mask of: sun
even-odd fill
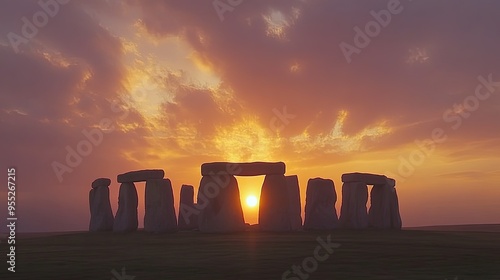
[[[253,195],[249,195],[248,197],[247,195],[246,202],[247,206],[251,207],[255,207],[258,203],[258,202],[257,198]]]

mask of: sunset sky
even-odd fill
[[[181,184],[199,185],[201,163],[216,161],[284,161],[287,166],[287,175],[298,175],[304,208],[307,179],[315,177],[332,178],[339,196],[336,208],[341,206],[341,174],[349,172],[367,172],[387,175],[396,179],[403,226],[481,223],[500,223],[500,2],[492,0],[398,1],[307,0],[241,1],[158,0],[64,1],[49,7],[50,16],[37,1],[5,0],[0,9],[0,145],[1,181],[7,183],[7,167],[17,167],[17,206],[19,231],[47,231],[86,230],[90,219],[88,196],[91,182],[98,177],[111,177],[111,206],[116,211],[119,185],[115,176],[131,170],[161,168],[173,184],[176,210]],[[263,177],[238,178],[246,222],[257,223],[258,207],[250,208],[245,202],[248,195],[259,197]],[[142,226],[144,209],[144,183],[137,183],[139,198],[139,221]],[[2,183],[0,219],[6,219],[7,186]],[[80,162],[67,162],[68,151],[85,151]],[[381,25],[374,20],[391,6],[396,11]],[[88,147],[87,135],[103,134],[102,140]],[[342,47],[347,45],[357,50],[347,57]],[[40,3],[57,3],[49,0]]]

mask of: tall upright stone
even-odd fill
[[[402,227],[402,221],[399,209],[399,203],[396,188],[393,188],[392,193],[391,206],[390,210],[391,216],[391,228],[394,229],[401,229]]]
[[[145,196],[145,204],[144,229],[145,231],[158,233],[169,232],[177,231],[177,222],[175,213],[173,192],[171,182],[169,179],[150,179],[146,181]]]
[[[91,187],[92,189],[102,186],[109,187],[111,183],[111,179],[107,178],[100,178],[96,179],[92,182]]]
[[[368,188],[366,183],[360,182],[344,182],[342,188],[342,202],[340,218],[339,217],[340,226],[344,228],[357,229],[363,229],[367,228],[369,223],[368,220],[367,206],[366,206],[368,198]]]
[[[89,201],[91,217],[89,227],[89,231],[93,232],[104,231],[113,231],[114,218],[110,202],[109,193],[109,186],[112,180],[105,178],[100,178],[95,180],[92,184],[92,188],[89,194]]]
[[[326,230],[333,229],[338,227],[338,218],[335,206],[337,199],[334,183],[331,179],[315,178],[313,179],[309,179],[307,186],[306,195],[305,218],[304,225],[304,229],[309,230]]]
[[[137,211],[138,205],[138,197],[136,188],[134,183],[129,182],[127,183],[122,183],[119,191],[118,208],[114,222],[113,231],[118,232],[127,232],[136,231],[138,227],[138,215]]]
[[[198,224],[197,219],[198,215],[198,211],[194,202],[194,187],[190,185],[182,185],[180,193],[179,214],[178,219],[178,230],[193,230],[198,228]]]
[[[302,229],[301,205],[300,196],[300,191],[298,179],[297,175],[293,175],[291,176],[286,176],[287,189],[288,205],[288,215],[291,228],[293,231]]]
[[[383,175],[364,173],[348,173],[342,175],[342,179],[345,184],[360,184],[373,185],[370,195],[371,204],[368,215],[369,217],[369,226],[374,228],[383,229],[400,229],[402,225],[401,217],[399,211],[399,203],[395,187],[396,181]],[[356,227],[351,222],[350,227]]]
[[[288,215],[289,203],[287,192],[287,182],[284,175],[266,175],[262,186],[259,207],[259,225],[261,230],[266,231],[290,231],[291,227],[290,220]]]
[[[391,228],[391,206],[393,195],[394,185],[385,183],[387,184],[378,184],[374,185],[370,193],[370,197],[371,205],[369,211],[369,226],[375,228],[383,229],[387,229]]]
[[[245,227],[244,218],[240,200],[240,195],[236,178],[226,173],[215,176],[203,176],[201,180],[197,199],[198,209],[201,209],[198,218],[198,227],[201,232],[232,232],[243,231]]]

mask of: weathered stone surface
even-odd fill
[[[90,190],[89,197],[90,210],[91,216],[89,228],[89,231],[93,232],[104,231],[112,231],[113,229],[114,218],[110,203],[109,194],[109,186],[100,186],[94,188]]]
[[[122,183],[120,187],[119,193],[118,208],[114,222],[113,231],[118,232],[125,232],[136,231],[138,227],[138,212],[137,214],[138,200],[137,191],[134,183]]]
[[[399,209],[398,199],[395,187],[395,181],[388,179],[385,184],[378,185],[374,185],[370,194],[371,204],[369,212],[369,223],[370,227],[382,229],[401,229],[402,225]]]
[[[329,179],[316,178],[312,179],[309,179],[307,187],[306,198],[304,229],[309,230],[321,230],[338,228],[338,218],[335,206],[337,199],[337,197],[333,181]]]
[[[370,193],[370,197],[371,205],[369,211],[369,226],[374,228],[385,229],[391,228],[391,203],[393,198],[393,194],[394,186],[389,184],[382,184],[380,185],[374,185]]]
[[[290,176],[286,176],[287,189],[288,201],[288,215],[290,223],[291,230],[300,230],[302,227],[301,206],[300,195],[300,191],[298,179],[297,175]]]
[[[391,211],[391,228],[394,229],[401,229],[402,227],[402,220],[400,215],[398,198],[396,188],[394,188],[392,193],[391,206],[390,213]]]
[[[339,217],[340,226],[344,228],[359,229],[363,229],[368,227],[368,217],[366,204],[368,199],[368,189],[366,184],[361,182],[351,182],[349,183],[344,183],[342,187],[342,202],[340,218]]]
[[[153,170],[145,170],[133,171],[118,175],[116,180],[120,183],[135,182],[143,182],[152,179],[163,179],[165,174],[163,170],[157,169]]]
[[[289,202],[288,204],[287,183],[284,175],[266,175],[262,186],[259,207],[259,221],[260,229],[264,231],[291,231],[291,226],[288,214]]]
[[[190,185],[182,185],[180,193],[179,213],[178,222],[178,230],[193,230],[198,228],[198,224],[197,219],[198,216],[196,207],[198,206],[194,202],[194,187]]]
[[[109,187],[111,183],[111,180],[108,178],[99,178],[95,180],[94,180],[91,185],[92,188],[95,188],[103,186],[105,187]]]
[[[395,181],[392,179],[388,178],[384,175],[371,174],[367,173],[347,173],[342,175],[342,182],[346,183],[353,182],[362,182],[367,184],[368,185],[376,185],[385,184],[387,180],[390,180]]]
[[[169,179],[152,179],[146,181],[145,196],[145,204],[144,229],[145,231],[158,233],[167,232],[172,232],[177,230],[177,223],[174,205],[174,200],[172,186]]]
[[[240,195],[236,178],[233,176],[226,175],[221,177],[203,176],[201,180],[197,200],[198,207],[197,208],[200,212],[198,218],[198,227],[201,232],[232,232],[243,231],[245,228],[243,213],[240,200]]]
[[[211,163],[206,163],[202,164],[201,169],[202,176],[208,176],[216,174],[224,174],[240,176],[249,176],[270,175],[274,174],[279,175],[285,174],[286,165],[282,162],[271,163],[267,162],[236,163],[224,162],[215,162]]]

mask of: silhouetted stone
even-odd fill
[[[104,185],[100,186],[94,187],[90,190],[89,197],[90,210],[91,216],[89,228],[89,231],[93,232],[104,231],[112,231],[113,229],[114,218],[110,203],[109,194],[109,187]]]
[[[111,183],[111,180],[108,178],[99,178],[95,180],[92,183],[91,187],[94,188],[101,187],[99,186],[109,187]]]
[[[146,181],[145,196],[145,204],[144,231],[157,233],[177,231],[177,222],[175,213],[173,192],[171,183],[169,179],[152,179]]]
[[[331,179],[314,178],[308,180],[306,196],[304,230],[324,230],[333,229],[338,227],[338,218],[335,206],[337,199],[334,183]]]
[[[237,182],[235,177],[227,175],[221,177],[203,176],[201,180],[197,200],[198,207],[197,208],[201,210],[198,217],[198,227],[201,232],[230,232],[243,231],[245,228],[243,213],[240,200],[240,195]]]
[[[138,212],[137,214],[138,200],[137,191],[134,183],[122,183],[120,187],[119,193],[118,208],[114,222],[113,231],[118,232],[125,232],[136,231],[138,227]]]
[[[363,229],[368,227],[368,217],[367,210],[366,206],[368,198],[368,189],[366,184],[362,182],[351,182],[347,183],[344,183],[342,187],[342,201],[341,212],[339,220],[341,227],[345,228],[358,229]]]
[[[386,184],[386,180],[390,180],[395,182],[392,178],[388,178],[384,175],[371,174],[367,173],[348,173],[342,175],[342,182],[348,183],[353,182],[363,182],[368,185],[375,185]]]
[[[302,228],[301,207],[300,195],[300,191],[298,179],[297,175],[290,176],[286,176],[287,189],[288,201],[288,215],[291,227],[291,230],[298,230]]]
[[[190,185],[182,185],[180,193],[179,213],[178,222],[178,226],[179,230],[192,230],[198,228],[198,224],[197,219],[198,215],[195,202],[194,204],[194,187]]]
[[[391,211],[391,228],[394,229],[401,229],[402,227],[402,220],[400,215],[398,198],[396,188],[393,188],[392,195],[390,213]]]
[[[120,183],[135,182],[143,182],[152,179],[163,179],[164,177],[164,171],[159,169],[155,170],[145,170],[133,171],[118,175],[116,180]]]
[[[349,173],[342,175],[342,179],[345,185],[349,184],[353,185],[357,183],[363,184],[374,185],[370,194],[371,205],[369,212],[369,226],[374,228],[385,229],[393,228],[400,229],[402,225],[399,209],[399,205],[395,187],[395,180],[382,175],[363,173]],[[343,226],[350,228],[363,228],[364,220],[358,217],[354,218],[353,209],[353,199],[348,199],[345,208],[343,198],[342,211],[346,210],[344,218],[341,212],[341,222]],[[357,205],[361,207],[362,202],[364,199],[364,191],[360,198],[360,193],[352,189],[344,190],[343,186],[343,192],[346,191],[348,195],[355,195],[357,199],[361,199]],[[357,214],[362,215],[363,210],[360,208]]]
[[[287,183],[284,175],[266,175],[262,186],[259,207],[259,221],[260,229],[264,231],[291,231],[291,226],[288,211],[289,205],[287,191]]]
[[[393,196],[394,189],[394,185],[389,182],[385,184],[374,185],[370,193],[370,197],[371,205],[369,211],[369,223],[370,227],[382,229],[387,229],[391,228],[391,207]]]
[[[285,174],[286,165],[282,162],[271,163],[265,162],[239,163],[220,162],[215,162],[211,163],[206,163],[202,164],[201,169],[202,176],[210,176],[216,174],[222,174],[242,176],[249,176],[270,175],[274,174],[279,175]]]
[[[370,226],[375,228],[390,229],[388,228],[397,229],[401,229],[402,225],[401,219],[399,211],[399,206],[398,199],[395,187],[395,181],[391,179],[384,185],[374,185],[371,194],[371,201],[372,205],[369,212]]]

